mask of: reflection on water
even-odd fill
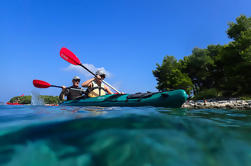
[[[0,121],[1,131],[8,131],[0,136],[0,164],[5,165],[42,165],[51,166],[60,165],[64,166],[81,165],[100,165],[104,166],[133,165],[153,166],[174,165],[199,165],[224,165],[229,166],[234,165],[250,165],[251,161],[251,117],[249,111],[209,110],[168,109],[164,108],[146,107],[104,107],[65,107],[25,106],[14,107],[4,106],[0,108]],[[14,126],[21,126],[16,130],[7,130]]]

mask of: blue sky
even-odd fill
[[[172,55],[179,59],[189,55],[194,47],[205,48],[210,44],[224,44],[230,41],[226,36],[227,24],[242,14],[251,17],[251,0],[207,0],[135,0],[105,0],[101,1],[91,0],[0,0],[0,42],[1,56],[0,67],[1,75],[0,90],[1,94],[0,101],[8,101],[11,97],[23,94],[28,95],[35,89],[32,84],[33,79],[43,80],[55,85],[71,85],[71,80],[74,75],[79,75],[84,80],[91,77],[81,70],[71,67],[67,62],[60,58],[59,53],[61,47],[66,47],[75,53],[83,64],[87,64],[94,70],[102,67],[110,73],[110,77],[105,80],[120,90],[127,93],[154,91],[157,83],[151,71],[156,68],[156,63],[161,63],[164,55]],[[61,89],[49,88],[37,90],[42,94],[57,96]]]

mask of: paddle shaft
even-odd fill
[[[106,85],[110,87],[118,93],[122,93],[118,91],[118,90],[108,83],[106,81],[102,80],[102,82],[106,84]],[[98,76],[95,74],[87,68],[82,64],[78,64],[89,72],[96,77]]]
[[[69,89],[80,91],[85,91],[83,89],[71,88],[66,88]],[[62,88],[62,86],[52,85],[50,87]]]
[[[62,88],[62,86],[50,85],[50,87],[53,87]]]

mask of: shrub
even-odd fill
[[[214,88],[209,89],[200,91],[196,96],[195,95],[193,99],[198,100],[209,99],[213,98],[217,98],[218,96],[217,90]]]

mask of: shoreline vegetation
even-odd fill
[[[236,105],[244,105],[239,107],[242,108],[246,107],[245,100],[241,100],[236,103],[236,101],[230,98],[251,99],[251,54],[251,17],[247,17],[242,15],[236,18],[236,22],[230,22],[226,32],[229,38],[233,40],[228,43],[223,45],[208,45],[206,49],[194,48],[191,55],[186,56],[182,59],[178,60],[173,56],[166,55],[161,64],[156,64],[156,70],[153,70],[153,74],[156,78],[157,82],[157,89],[161,91],[167,91],[175,89],[184,89],[192,100],[184,106],[189,107],[202,107],[200,100],[206,100],[211,102],[206,102],[205,107],[219,107],[240,108]],[[220,99],[220,101],[213,101],[213,99]],[[191,104],[196,100],[199,100],[195,104]]]
[[[12,97],[9,101],[9,103],[13,103],[24,104],[30,105],[32,102],[32,96],[14,96],[16,97]],[[59,101],[59,97],[57,96],[56,96],[40,95],[39,97],[43,100],[43,104],[46,105],[58,105]]]

